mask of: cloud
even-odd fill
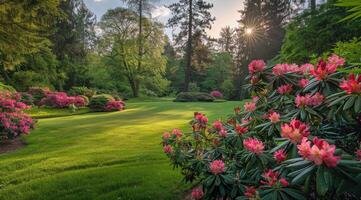
[[[94,0],[94,2],[102,2],[104,0]]]
[[[171,12],[167,7],[163,6],[157,6],[156,8],[152,10],[151,14],[152,18],[165,18],[169,16],[170,16]]]

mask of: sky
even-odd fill
[[[213,3],[214,7],[212,8],[211,13],[217,19],[212,26],[212,29],[206,32],[211,36],[217,38],[222,27],[228,26],[235,27],[237,26],[237,21],[240,17],[238,10],[242,9],[243,4],[243,0],[205,0],[208,2]],[[101,17],[107,10],[124,5],[120,0],[84,0],[88,8],[97,16],[98,22],[101,18]],[[171,18],[171,13],[167,6],[178,1],[176,0],[159,0],[156,4],[156,8],[152,12],[152,16],[161,22],[166,23],[170,16]],[[165,31],[167,35],[171,37],[172,33],[172,30],[167,28]]]

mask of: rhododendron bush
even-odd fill
[[[39,103],[40,106],[47,106],[55,108],[66,108],[70,106],[70,105],[74,105],[78,107],[83,107],[87,105],[86,99],[84,97],[80,96],[68,96],[66,93],[62,92],[49,92]]]
[[[361,199],[361,152],[360,148],[361,134],[361,75],[347,74],[347,67],[344,59],[336,55],[332,55],[325,61],[321,59],[317,65],[307,64],[299,66],[295,64],[278,64],[270,68],[261,60],[252,61],[249,65],[250,77],[250,83],[245,86],[253,96],[252,101],[246,102],[243,108],[235,108],[234,114],[224,121],[218,120],[210,123],[204,113],[195,112],[194,119],[190,122],[193,131],[189,134],[177,129],[163,135],[163,149],[175,167],[179,167],[186,181],[194,182],[198,184],[191,194],[193,199]],[[337,71],[341,68],[346,69]]]
[[[17,93],[2,92],[0,95],[0,143],[6,140],[15,138],[22,134],[29,134],[31,129],[33,129],[35,123],[30,116],[29,116],[22,111],[31,107],[27,106],[24,102],[20,102],[21,94]]]

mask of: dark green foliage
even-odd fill
[[[11,86],[9,85],[6,85],[0,82],[0,92],[4,92],[7,91],[13,93],[17,91]]]
[[[199,92],[182,92],[180,93],[179,93],[174,101],[177,102],[212,102],[216,99],[207,93]]]
[[[313,57],[321,56],[323,53],[331,50],[337,42],[344,42],[348,41],[354,37],[361,37],[361,19],[357,19],[350,21],[338,22],[342,19],[347,16],[346,8],[334,6],[333,1],[330,1],[313,12],[306,12],[295,18],[292,22],[287,25],[286,34],[280,55],[279,62],[293,62],[300,63],[309,61]]]
[[[20,93],[21,97],[19,101],[25,103],[27,105],[33,105],[34,101],[34,100],[33,96],[29,93],[25,92],[22,92]]]
[[[28,93],[32,95],[33,97],[34,104],[36,104],[37,105],[41,100],[43,98],[50,92],[49,88],[43,87],[31,87],[30,89],[29,87]]]
[[[84,87],[73,87],[68,91],[68,95],[72,96],[76,96],[80,95],[85,96],[89,98],[90,98],[96,94],[97,92],[97,91],[93,89],[89,89],[89,88],[82,86]]]
[[[111,95],[105,94],[98,94],[100,95],[96,95],[91,98],[89,104],[89,108],[93,110],[94,111],[102,111],[108,102],[114,100],[114,99]]]

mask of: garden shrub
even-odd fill
[[[0,82],[0,92],[8,92],[13,93],[17,91],[11,86],[7,85],[6,85]]]
[[[64,92],[52,92],[48,94],[39,102],[40,107],[41,106],[47,106],[55,108],[67,108],[72,105],[76,106],[77,107],[84,107],[86,106],[86,102],[84,98],[81,96],[69,96]]]
[[[223,95],[220,91],[216,90],[214,91],[213,91],[209,94],[212,96],[217,99],[222,99],[223,97]]]
[[[25,103],[27,105],[33,105],[34,101],[34,100],[33,96],[29,93],[25,92],[21,92],[20,94],[19,92],[20,98],[20,100],[18,101]]]
[[[2,92],[0,94],[0,110],[1,108],[0,117],[0,142],[3,142],[9,139],[13,139],[18,136],[22,134],[29,134],[31,129],[33,129],[35,123],[29,115],[23,113],[23,110],[31,108],[24,103],[19,101],[20,100],[20,96],[18,93]]]
[[[50,89],[46,87],[30,87],[28,91],[28,93],[32,95],[33,96],[34,104],[37,105],[38,105],[41,100],[45,97],[47,96],[47,94],[51,93]]]
[[[105,108],[108,103],[108,102],[115,101],[116,101],[111,95],[105,94],[98,94],[100,95],[96,95],[91,98],[89,104],[89,108],[90,108],[95,111],[104,111]]]
[[[93,89],[90,89],[86,87],[73,87],[68,91],[68,95],[73,96],[85,96],[89,98],[90,98],[95,95],[97,91]]]
[[[198,102],[196,101],[205,102],[211,102],[215,100],[215,98],[209,94],[200,92],[182,92],[177,95],[175,100],[173,101],[180,102]]]
[[[300,66],[292,64],[278,64],[273,67],[267,67],[263,61],[259,60],[251,62],[249,66],[250,74],[248,78],[251,82],[244,87],[250,90],[253,96],[252,100],[245,103],[243,110],[239,107],[234,109],[234,114],[224,121],[217,120],[209,124],[208,119],[204,114],[196,112],[191,124],[193,132],[185,133],[178,129],[163,134],[162,148],[174,166],[180,168],[185,180],[199,184],[192,192],[193,199],[360,199],[361,195],[361,151],[360,147],[361,135],[361,75],[349,74],[343,71],[338,72],[337,69],[348,69],[353,67],[345,67],[345,60],[333,54],[326,61],[322,60],[315,66],[308,64]]]
[[[124,109],[125,105],[125,103],[123,101],[119,100],[113,100],[115,101],[111,101],[107,102],[107,103],[104,108],[104,111],[108,112],[115,111],[120,111]]]

